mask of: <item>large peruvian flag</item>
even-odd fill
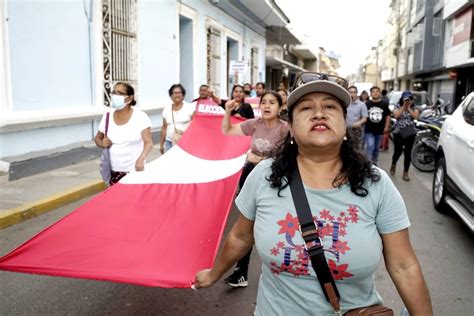
[[[118,183],[84,204],[72,213],[35,236],[30,240],[0,259],[0,269],[10,271],[121,282],[149,286],[172,287],[190,287],[196,272],[213,264],[223,232],[226,220],[233,201],[240,174],[250,143],[249,137],[225,137],[220,129],[222,117],[197,115],[179,143],[158,159],[146,165],[146,171],[130,173]]]

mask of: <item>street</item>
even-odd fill
[[[255,305],[260,262],[254,250],[252,259],[248,288],[231,289],[221,281],[212,288],[203,290],[150,288],[105,282],[23,274],[0,271],[0,315],[61,315],[65,314],[82,315],[100,315],[104,314],[127,315],[251,315]],[[421,173],[411,167],[411,182],[406,182],[401,179],[401,161],[399,161],[398,172],[392,179],[404,198],[412,224],[410,231],[412,244],[420,261],[431,295],[435,315],[472,315],[474,285],[472,281],[473,241],[472,235],[458,218],[437,213],[432,206],[431,197],[431,181],[432,173]],[[84,199],[56,210],[5,229],[0,230],[0,257],[46,227],[69,213],[88,199]],[[376,276],[376,284],[387,306],[394,308],[398,316],[403,306],[396,290],[382,264]],[[391,152],[381,152],[380,165],[386,169],[390,164]],[[231,212],[226,229],[225,235],[237,218],[235,207]]]

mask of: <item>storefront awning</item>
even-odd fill
[[[272,68],[280,69],[284,67],[286,67],[292,70],[300,72],[301,71],[307,71],[307,70],[297,65],[281,59],[276,57],[268,56],[266,58],[266,66]]]

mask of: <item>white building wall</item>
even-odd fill
[[[259,49],[259,73],[261,73],[261,81],[265,81],[265,49],[266,41],[264,36],[258,34],[207,1],[197,0],[191,0],[181,1],[181,4],[173,0],[148,0],[139,2],[138,32],[139,60],[139,77],[140,103],[146,108],[156,105],[163,106],[169,103],[168,88],[179,80],[179,14],[194,20],[193,26],[196,27],[194,43],[194,63],[193,85],[192,89],[186,88],[195,92],[193,98],[196,97],[199,85],[207,83],[207,27],[210,23],[221,31],[221,89],[220,93],[222,97],[227,97],[229,93],[226,88],[227,73],[226,64],[227,60],[226,51],[227,36],[239,42],[239,57],[250,60],[250,48],[256,45]],[[239,83],[250,81],[250,70],[247,75],[239,77]]]
[[[8,31],[7,24],[0,22],[0,115],[0,120],[4,119],[4,113],[10,111],[11,107],[11,100],[10,73],[10,62],[8,44]],[[7,21],[7,2],[0,3],[0,21]]]
[[[444,5],[443,18],[445,19],[452,16],[453,14],[457,13],[458,10],[464,6],[467,5],[470,0],[446,0],[444,1]]]
[[[3,89],[0,128],[0,158],[51,149],[80,142],[92,140],[94,122],[81,119],[101,110],[94,102],[95,81],[93,49],[94,41],[89,22],[92,17],[93,9],[90,0],[50,1],[26,0],[2,0],[2,44],[1,48]],[[69,124],[57,123],[67,117],[75,117],[80,119]]]
[[[178,82],[179,73],[178,18],[176,14],[176,1],[172,0],[147,0],[138,2],[138,29],[137,33],[138,45],[138,59],[139,65],[138,69],[139,101],[140,105],[145,107],[162,106],[169,103],[168,88],[173,84]]]
[[[12,92],[13,111],[34,110],[52,108],[89,107],[93,105],[91,98],[91,74],[90,37],[88,31],[88,18],[85,13],[83,0],[58,1],[8,0],[8,22]],[[85,0],[86,6],[90,0]]]
[[[0,68],[2,72],[0,82],[1,119],[0,124],[0,160],[7,157],[45,150],[92,140],[97,130],[98,121],[106,109],[103,105],[102,36],[102,15],[100,1],[84,0],[52,1],[26,0],[3,0],[0,10],[2,14]],[[168,88],[179,80],[179,14],[193,20],[194,53],[193,90],[197,93],[199,85],[207,81],[207,26],[210,20],[219,25],[222,30],[221,58],[222,62],[221,85],[221,97],[227,96],[226,49],[227,35],[239,42],[239,58],[250,59],[250,49],[254,46],[259,47],[259,66],[260,80],[265,82],[265,38],[205,0],[138,0],[138,97],[138,106],[149,113],[155,130],[161,127],[161,108],[170,103]],[[239,83],[250,81],[250,71],[244,76],[239,77]]]

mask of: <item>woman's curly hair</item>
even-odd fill
[[[346,130],[346,138],[343,142],[340,149],[340,155],[342,163],[342,167],[339,173],[333,181],[333,187],[339,187],[348,182],[353,193],[359,196],[365,197],[369,193],[365,185],[367,178],[375,182],[380,179],[380,173],[373,166],[364,153],[357,149],[357,145],[348,130]],[[298,147],[296,142],[291,143],[292,137],[289,133],[286,138],[280,143],[273,155],[274,160],[271,166],[272,174],[267,178],[272,188],[278,188],[278,195],[280,196],[281,191],[288,186],[292,179],[292,174],[297,163]],[[293,109],[290,109],[289,117],[291,122],[293,118]],[[346,110],[343,106],[344,112],[344,118],[346,115]]]

